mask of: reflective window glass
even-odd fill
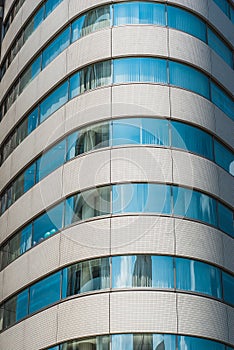
[[[20,254],[20,245],[21,237],[20,233],[18,233],[11,238],[9,242],[9,247],[8,264],[9,264],[17,258]]]
[[[111,61],[103,61],[105,62],[100,62],[89,66],[85,68],[80,71],[80,88],[81,93],[82,93],[88,90],[96,88],[100,86],[103,86],[111,84]]]
[[[212,102],[226,114],[227,114],[227,116],[234,120],[234,103],[230,97],[220,88],[215,84],[212,81],[211,83],[211,98]]]
[[[4,310],[3,325],[3,329],[4,329],[10,326],[16,322],[16,309],[17,297],[15,296],[9,300],[4,303]]]
[[[65,223],[66,226],[73,223],[77,221],[84,220],[89,218],[107,214],[111,213],[110,212],[110,186],[105,186],[107,187],[97,188],[93,190],[85,191],[80,194],[71,197],[66,200]]]
[[[142,143],[145,144],[151,144],[156,145],[169,146],[169,134],[168,136],[169,129],[169,125],[167,120],[159,119],[145,118],[141,118],[142,124]]]
[[[170,202],[170,187],[163,185],[142,183],[140,184],[129,184],[117,185],[113,186],[112,195],[113,214],[114,213],[143,212],[162,213],[171,213]]]
[[[86,261],[73,265],[67,268],[67,277],[63,281],[63,294],[64,292],[63,298],[73,295],[94,290],[98,290],[108,288],[110,287],[110,267],[109,258],[101,258],[103,259],[98,259]]]
[[[71,99],[76,96],[78,96],[81,92],[80,76],[80,72],[79,72],[75,74],[69,79],[70,84],[69,85],[69,99]]]
[[[140,119],[136,119],[132,118],[133,119],[114,120],[113,123],[113,138],[112,142],[113,146],[120,145],[134,144],[138,144],[141,143],[141,125]]]
[[[222,204],[218,202],[218,214],[219,224],[219,228],[233,237],[234,237],[234,213],[228,208]]]
[[[230,151],[223,145],[219,142],[215,140],[214,141],[214,146],[215,162],[234,176],[234,154]]]
[[[24,30],[23,35],[23,42],[26,42],[30,35],[33,33],[43,20],[44,18],[44,6],[42,6],[37,12],[32,19],[28,24]]]
[[[32,244],[32,224],[30,224],[25,227],[25,228],[20,231],[20,255],[21,255],[29,249],[31,248]]]
[[[33,61],[33,62],[21,77],[19,83],[19,94],[21,94],[21,93],[30,82],[38,75],[41,70],[41,56],[38,57],[38,58]]]
[[[45,17],[47,17],[55,8],[55,7],[59,5],[63,0],[47,0],[45,6],[46,6],[45,9]]]
[[[136,350],[140,349],[155,350],[176,350],[176,338],[174,335],[154,334],[117,334],[112,336],[112,350]]]
[[[66,145],[66,141],[64,138],[64,140],[60,142],[54,146],[49,150],[42,155],[37,162],[37,183],[41,180],[46,176],[62,165],[63,165],[65,161]]]
[[[17,321],[23,318],[28,315],[28,314],[29,290],[27,289],[17,295],[16,312],[16,321]]]
[[[227,0],[213,0],[222,11],[228,16],[229,12],[229,5]]]
[[[37,107],[36,109],[31,112],[28,116],[27,118],[28,122],[28,134],[30,134],[38,125],[39,111]]]
[[[205,42],[206,42],[206,26],[205,22],[196,16],[189,12],[180,8],[171,6],[167,6],[168,19],[168,23],[169,27],[177,29],[192,35],[200,39]]]
[[[233,54],[231,50],[229,48],[214,32],[214,31],[209,28],[208,29],[208,44],[219,56],[223,58],[223,59],[229,66],[233,67]]]
[[[61,229],[63,220],[63,203],[61,203],[49,210],[44,214],[38,217],[34,222],[33,241],[33,245],[35,245],[39,243],[45,239],[49,237],[55,233],[60,229]]]
[[[51,42],[47,48],[43,50],[42,55],[42,70],[64,50],[68,47],[70,40],[70,27],[68,27],[58,36]]]
[[[209,265],[202,262],[186,259],[176,258],[176,288],[179,289],[198,292],[203,293],[219,298],[221,298],[221,283],[220,270],[214,267]]]
[[[135,82],[154,82],[167,83],[167,73],[166,64],[167,66],[166,60],[162,59],[150,58],[125,58],[121,59],[116,59],[113,61],[114,67],[113,66],[114,76],[114,83]]]
[[[193,350],[197,349],[212,350],[225,350],[225,346],[224,345],[214,341],[198,338],[187,336],[178,336],[178,350]]]
[[[173,288],[174,283],[173,262],[172,257],[165,257],[145,255],[138,255],[136,256],[117,256],[112,258],[112,288],[139,287],[167,288]]]
[[[56,273],[55,273],[33,285],[30,288],[30,297],[29,312],[32,313],[57,301],[60,299],[60,287],[61,271],[60,271]]]
[[[190,90],[207,98],[211,97],[210,96],[209,87],[209,79],[205,75],[194,68],[185,65],[177,62],[169,61],[169,66],[170,84],[183,88]]]
[[[40,105],[40,122],[43,122],[47,117],[53,113],[68,101],[68,83],[67,81],[61,85],[46,98]]]
[[[81,37],[81,29],[84,24],[85,16],[82,16],[76,20],[72,22],[71,27],[71,41],[72,43],[77,40]]]
[[[92,10],[90,10],[83,16],[82,16],[81,20],[78,25],[80,26],[76,29],[76,33],[78,28],[78,37],[81,36],[81,37],[86,35],[97,30],[107,27],[111,27],[110,26],[111,21],[110,6],[103,6]]]
[[[60,349],[63,350],[78,350],[76,349],[85,350],[109,350],[110,348],[110,341],[109,336],[98,336],[94,338],[88,338],[80,340],[76,340],[70,341],[60,345]]]
[[[172,129],[172,147],[176,147],[196,153],[202,155],[207,158],[213,160],[213,141],[212,136],[201,130],[197,128],[183,123],[171,121]]]
[[[166,25],[165,12],[165,5],[161,4],[157,4],[148,2],[139,2],[131,1],[133,2],[122,3],[114,5],[114,25],[117,26],[124,24],[149,24],[162,25]]]
[[[234,305],[234,277],[228,274],[223,272],[222,274],[223,286],[224,301],[225,301],[233,305]]]
[[[27,168],[23,174],[24,178],[24,193],[28,191],[31,187],[33,187],[35,183],[36,167],[36,163],[33,163],[32,165]]]
[[[174,211],[174,214],[186,217],[195,219],[206,222],[215,226],[217,225],[216,202],[214,199],[202,193],[196,191],[175,186],[173,189]]]

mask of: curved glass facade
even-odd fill
[[[0,215],[4,213],[13,203],[37,183],[56,169],[75,157],[87,152],[97,149],[108,147],[126,145],[154,145],[159,147],[180,149],[200,155],[208,159],[213,161],[234,176],[234,156],[233,152],[223,145],[209,134],[196,127],[180,122],[163,119],[149,118],[129,118],[127,119],[117,119],[113,121],[108,121],[78,130],[72,133],[45,152],[32,163],[9,184],[3,190],[0,196]]]
[[[230,209],[211,197],[201,192],[182,187],[161,184],[139,183],[130,183],[126,184],[122,184],[99,187],[78,193],[69,197],[44,213],[39,215],[26,226],[13,235],[8,241],[1,245],[0,256],[1,270],[22,254],[42,241],[50,237],[60,230],[80,221],[109,214],[145,213],[169,215],[195,220],[211,225],[223,231],[234,238],[233,223],[233,213]]]
[[[159,290],[168,290],[187,291],[210,296],[234,305],[234,277],[218,268],[206,263],[185,258],[180,258],[169,256],[145,255],[129,255],[125,256],[117,256],[100,258],[76,263],[52,274],[25,289],[0,305],[3,310],[1,324],[3,329],[8,328],[25,317],[68,297],[88,292],[107,289],[136,288],[151,288]],[[123,346],[117,349],[123,349]]]
[[[127,3],[116,4],[112,6],[109,5],[89,11],[74,21],[58,35],[53,40],[25,69],[18,79],[10,89],[5,97],[0,109],[2,118],[16,99],[22,92],[27,85],[56,57],[73,42],[83,36],[105,27],[109,27],[113,25],[132,24],[148,24],[168,26],[185,32],[198,38],[206,43],[228,64],[233,68],[233,52],[218,34],[201,19],[188,11],[176,7],[146,2],[131,2]],[[179,73],[183,74],[183,81],[187,79],[190,84],[194,83],[193,88],[188,89],[198,93],[209,99],[211,94],[207,91],[209,82],[208,77],[199,72],[195,73],[195,80],[189,80],[190,71],[186,73],[185,68]],[[145,73],[155,82],[153,78],[157,73],[153,70],[151,78],[150,72]],[[199,91],[203,85],[199,85],[201,78],[206,86],[203,91]],[[168,79],[164,77],[163,82]],[[162,70],[158,70],[158,75],[161,71]],[[183,83],[179,86],[183,87]],[[223,111],[230,116],[227,112]]]

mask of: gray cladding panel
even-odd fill
[[[110,333],[129,333],[138,332],[142,333],[146,332],[161,333],[177,333],[176,306],[176,297],[174,293],[167,292],[133,291],[126,291],[124,292],[113,292],[110,296]]]

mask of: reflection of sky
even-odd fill
[[[129,334],[124,334],[126,335],[113,335],[112,338],[112,350],[132,350],[133,348],[133,335]]]
[[[133,335],[131,334],[122,334],[118,335],[113,335],[112,338],[112,350],[134,350],[133,347]],[[175,336],[173,335],[167,335],[153,334],[153,347],[150,346],[148,350],[156,350],[158,346],[159,346],[162,342],[166,350],[175,350]],[[183,341],[179,343],[184,347],[179,348],[181,349],[179,350],[188,350],[188,348],[184,340],[184,339],[181,340]],[[180,338],[184,338],[185,337],[180,337]],[[140,341],[141,337],[139,337]],[[134,343],[136,339],[137,338],[135,338]]]
[[[125,256],[123,257],[114,257],[113,260],[113,288],[124,287],[131,287],[132,283],[132,268],[135,261],[135,257],[129,256]]]

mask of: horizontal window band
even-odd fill
[[[225,112],[230,118],[234,118],[234,103],[223,91],[204,74],[192,67],[179,62],[161,58],[141,57],[126,57],[117,59],[98,62],[79,70],[57,86],[43,99],[36,106],[33,110],[26,115],[20,123],[14,130],[13,134],[5,139],[1,148],[0,158],[0,165],[4,161],[21,142],[47,118],[73,98],[85,92],[99,87],[112,86],[116,84],[131,83],[150,83],[182,88],[200,95],[210,100],[219,108]],[[5,155],[3,155],[3,148],[5,148]]]
[[[198,221],[202,223],[210,225],[223,231],[230,236],[234,238],[233,225],[233,213],[229,208],[210,196],[199,191],[179,186],[154,183],[125,183],[120,184],[97,187],[81,192],[76,193],[61,201],[56,205],[39,215],[19,230],[5,242],[1,245],[0,252],[0,268],[3,269],[17,258],[44,240],[75,223],[85,220],[112,214],[150,213],[161,215],[170,215],[176,217]]]
[[[89,292],[108,289],[113,290],[127,288],[147,288],[148,291],[151,288],[163,290],[187,291],[206,295],[229,304],[234,304],[234,277],[218,268],[206,263],[196,260],[170,256],[141,254],[139,255],[132,255],[105,257],[82,261],[68,266],[51,274],[44,278],[29,286],[2,303],[0,307],[3,310],[0,322],[3,330],[13,325],[17,322],[34,313],[59,301],[70,297],[76,295]]]
[[[178,29],[194,36],[208,44],[213,50],[233,68],[233,54],[231,50],[215,32],[206,25],[204,21],[191,13],[178,7],[168,6],[159,3],[141,2],[124,3],[116,4],[112,6],[108,5],[96,8],[89,11],[84,15],[75,20],[59,33],[41,52],[24,70],[14,82],[11,87],[3,98],[0,109],[1,113],[0,120],[2,119],[10,107],[25,88],[43,69],[71,44],[80,38],[99,29],[112,27],[113,25],[132,24],[146,24],[167,25],[172,28]],[[145,17],[141,18],[140,13],[145,13]],[[192,28],[198,33],[193,33]],[[134,15],[132,19],[132,12]],[[128,22],[128,15],[130,18]]]
[[[7,184],[0,195],[0,216],[25,193],[38,183],[45,177],[64,164],[74,158],[82,154],[95,150],[109,147],[127,145],[152,145],[165,148],[180,149],[199,155],[212,161],[221,167],[232,175],[234,175],[234,153],[213,137],[208,133],[194,126],[177,121],[164,119],[150,118],[121,118],[92,125],[78,130],[69,134],[47,150],[32,163],[16,176],[14,180]]]

